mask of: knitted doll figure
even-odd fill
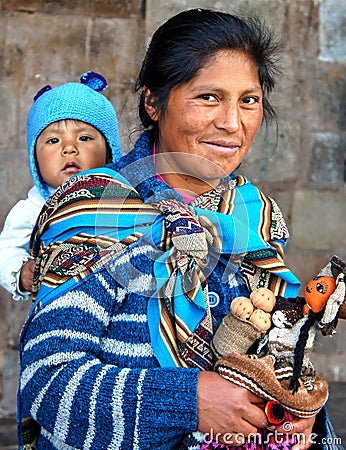
[[[318,413],[328,399],[328,386],[326,381],[317,375],[309,358],[309,353],[313,345],[316,334],[320,329],[323,334],[334,334],[338,318],[344,318],[343,308],[346,303],[345,291],[346,265],[340,258],[334,255],[327,266],[308,284],[305,291],[305,299],[300,297],[288,299],[278,296],[274,306],[271,294],[267,292],[268,304],[265,308],[271,312],[271,326],[267,332],[267,323],[261,330],[261,320],[255,324],[250,319],[256,309],[251,299],[235,299],[231,312],[226,316],[215,334],[212,347],[216,358],[215,370],[222,376],[236,384],[245,387],[268,402],[276,401],[282,406],[286,414],[291,414],[291,417],[311,417]],[[213,448],[230,449],[234,447],[213,442],[204,447],[204,450]],[[250,440],[243,446],[248,450],[262,448]],[[262,440],[266,438],[269,430],[262,430],[261,435]],[[289,448],[293,441],[287,441],[285,445]],[[273,443],[267,447],[272,449],[277,448]]]

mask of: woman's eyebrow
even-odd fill
[[[226,90],[224,88],[214,84],[204,84],[202,85],[197,85],[192,87],[193,92],[194,91],[214,91],[225,92]],[[255,84],[244,89],[243,93],[245,94],[247,93],[262,92],[262,89],[260,85]]]

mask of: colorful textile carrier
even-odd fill
[[[79,282],[136,246],[149,244],[158,251],[154,263],[154,275],[157,283],[148,296],[148,319],[154,351],[162,367],[183,366],[196,366],[203,369],[213,369],[213,356],[209,346],[212,338],[211,316],[207,300],[208,288],[205,274],[210,253],[219,258],[227,258],[230,264],[240,265],[244,262],[252,269],[248,271],[248,283],[267,286],[279,295],[296,295],[300,283],[283,262],[283,249],[288,233],[280,212],[274,208],[275,203],[243,177],[228,180],[211,192],[197,198],[190,206],[176,200],[167,199],[145,203],[138,193],[122,175],[108,168],[92,170],[73,177],[53,194],[46,204],[38,221],[32,243],[33,253],[37,260],[34,287],[35,302],[31,313],[71,289]],[[215,203],[219,212],[211,211],[202,207],[209,202]],[[126,280],[118,279],[118,284],[126,286]]]

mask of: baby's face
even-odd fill
[[[67,119],[56,122],[51,124],[43,130],[37,140],[36,147],[36,153],[37,161],[41,175],[47,184],[55,188],[66,181],[73,175],[80,172],[105,165],[107,152],[105,140],[103,136],[97,129],[90,125],[80,121]]]

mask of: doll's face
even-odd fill
[[[243,297],[237,297],[232,301],[231,306],[231,310],[234,315],[242,319],[248,319],[252,313],[254,309],[254,308],[249,298]]]
[[[283,311],[277,310],[272,315],[272,321],[273,325],[279,328],[288,328],[292,327],[292,324],[290,324],[285,315]]]
[[[275,296],[273,292],[266,288],[259,288],[250,293],[250,298],[255,308],[259,308],[267,312],[268,312],[272,311],[273,307],[275,306],[276,300]]]
[[[249,319],[254,325],[258,328],[263,331],[267,331],[271,326],[271,315],[268,313],[260,309],[255,309],[253,313],[251,315]]]
[[[331,294],[334,292],[336,285],[334,278],[329,276],[320,276],[322,277],[317,277],[310,281],[306,286],[304,295],[307,303],[313,312],[317,313],[323,310]]]

